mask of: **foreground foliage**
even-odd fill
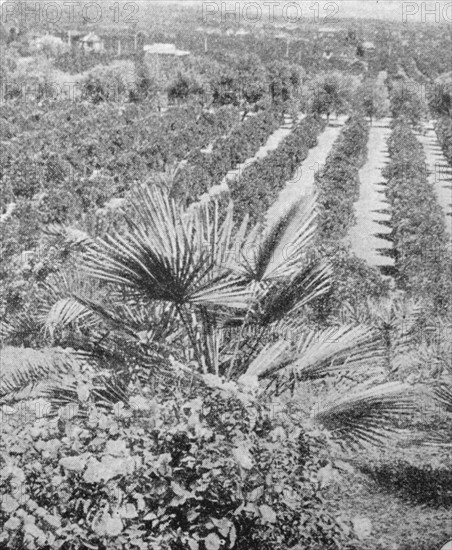
[[[320,459],[311,452],[308,444],[321,445],[281,416],[277,422],[268,409],[253,403],[252,395],[238,392],[236,386],[230,385],[221,389],[205,390],[203,396],[191,400],[181,394],[151,399],[135,395],[130,409],[119,403],[114,407],[115,413],[86,406],[86,419],[76,421],[67,408],[57,423],[41,418],[17,427],[7,423],[2,443],[0,481],[3,497],[0,514],[5,530],[0,539],[0,547],[10,549],[74,549],[149,548],[163,550],[273,549],[302,548],[311,550],[342,548],[347,538],[343,529],[323,508],[316,475],[321,467]]]

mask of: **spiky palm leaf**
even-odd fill
[[[40,396],[48,401],[50,405],[48,412],[49,417],[57,415],[62,407],[71,407],[73,413],[79,416],[85,416],[87,412],[87,406],[88,402],[96,405],[97,408],[103,408],[111,411],[112,407],[120,402],[127,406],[129,398],[129,393],[127,385],[123,379],[117,376],[113,376],[106,373],[98,372],[100,373],[91,373],[88,386],[89,390],[83,398],[80,393],[80,377],[69,375],[62,377],[58,384],[50,383],[43,386],[40,392]]]
[[[449,413],[452,413],[452,385],[444,383],[433,389],[433,395],[437,403]]]
[[[390,382],[377,385],[369,388],[357,389],[346,395],[342,395],[337,398],[315,406],[312,412],[313,420],[328,430],[343,443],[359,446],[363,443],[380,444],[384,443],[388,436],[398,431],[396,421],[402,417],[413,414],[416,407],[413,386],[396,382]]]
[[[323,331],[311,331],[299,334],[299,345],[289,353],[288,346],[275,344],[275,346],[269,349],[265,348],[250,365],[247,374],[257,376],[263,379],[272,377],[276,375],[287,381],[284,385],[286,389],[294,380],[299,381],[319,379],[343,369],[354,370],[364,367],[370,369],[371,365],[377,366],[384,354],[380,335],[368,327],[358,326],[341,326],[327,329]],[[271,351],[272,362],[265,359],[265,355]]]
[[[267,288],[267,292],[262,297],[259,301],[257,308],[256,320],[263,325],[267,325],[281,320],[288,316],[293,316],[298,314],[303,308],[317,299],[328,291],[330,287],[331,273],[331,268],[328,263],[318,262],[307,262],[305,266],[293,277],[283,282],[277,282]]]
[[[307,258],[309,247],[313,240],[317,226],[316,221],[317,217],[315,200],[300,199],[290,209],[279,217],[273,220],[271,224],[263,228],[256,226],[246,238],[243,234],[238,244],[241,248],[241,266],[245,273],[251,280],[269,282],[288,279],[305,269],[307,263],[313,263],[311,259]]]
[[[233,274],[221,264],[221,257],[229,251],[221,248],[230,244],[227,226],[218,231],[218,225],[209,220],[208,206],[201,207],[196,211],[186,212],[162,191],[155,187],[150,188],[141,186],[131,199],[134,217],[126,217],[130,228],[126,235],[115,234],[99,241],[99,250],[90,252],[86,259],[86,266],[90,274],[103,281],[123,287],[133,294],[153,300],[167,301],[180,305],[189,303],[193,305],[218,306],[239,309],[247,309],[251,295],[245,280]],[[226,219],[225,225],[232,223]],[[206,235],[211,239],[206,242]]]
[[[64,241],[65,244],[73,247],[82,249],[91,248],[95,248],[96,244],[92,237],[84,231],[71,227],[58,224],[50,224],[45,226],[43,230],[45,235],[49,237],[58,238]]]
[[[0,388],[0,401],[9,402],[37,395],[46,384],[57,384],[61,377],[73,373],[80,372],[86,362],[86,358],[83,354],[57,348],[51,348],[40,350],[25,348],[17,348],[8,346],[1,349],[1,356],[2,368]]]

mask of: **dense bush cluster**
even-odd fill
[[[425,155],[421,145],[408,125],[402,122],[396,124],[388,143],[388,147],[391,160],[383,173],[388,182],[387,196],[391,206],[397,278],[400,287],[416,294],[430,297],[438,307],[445,307],[450,298],[450,285],[447,281],[449,259],[447,249],[447,240],[442,211],[438,203],[435,192],[428,180],[426,170]]]
[[[306,159],[309,149],[315,146],[317,142],[317,137],[324,124],[322,120],[314,116],[309,116],[296,125],[294,130],[280,145],[277,150],[270,152],[265,158],[254,163],[249,167],[245,169],[242,175],[230,184],[231,194],[236,207],[236,213],[239,219],[248,213],[252,222],[261,221],[263,215],[273,203],[284,186],[295,174],[301,163]]]
[[[318,489],[316,473],[321,466],[319,459],[312,456],[305,433],[282,418],[276,420],[263,408],[248,401],[250,396],[236,394],[233,386],[204,392],[204,398],[188,399],[181,396],[149,399],[139,396],[132,399],[132,410],[116,405],[114,413],[90,408],[84,421],[67,414],[54,421],[43,418],[16,425],[6,422],[1,451],[0,483],[3,495],[0,516],[5,529],[0,538],[0,547],[7,549],[105,549],[146,548],[176,550],[218,550],[222,548],[271,550],[294,548],[296,544],[307,550],[340,549],[346,538],[342,528],[324,509]]]
[[[355,116],[350,118],[328,156],[324,167],[316,177],[316,181],[319,197],[318,203],[321,209],[320,234],[321,238],[326,241],[338,241],[344,237],[355,222],[354,213],[354,203],[359,197],[360,184],[358,172],[365,162],[367,155],[367,145],[369,133],[369,126],[363,116]]]

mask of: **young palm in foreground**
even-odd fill
[[[411,386],[388,381],[385,348],[380,334],[365,326],[341,326],[311,331],[302,320],[304,312],[329,290],[329,265],[312,252],[316,231],[315,201],[299,201],[269,227],[257,226],[248,231],[246,219],[238,227],[234,224],[232,202],[223,208],[224,197],[215,197],[184,209],[159,188],[142,185],[133,192],[124,228],[97,240],[77,236],[77,242],[83,246],[80,273],[63,273],[48,285],[43,313],[43,326],[59,349],[17,351],[6,348],[14,366],[2,383],[2,398],[23,397],[24,388],[40,388],[56,406],[79,400],[81,395],[108,403],[127,402],[129,392],[167,380],[214,384],[237,383],[234,387],[253,388],[256,400],[267,395],[295,395],[302,384],[314,382],[319,397],[324,387],[331,386],[335,393],[314,406],[314,419],[348,442],[379,440],[393,429],[393,415],[408,414],[412,408]],[[88,385],[79,386],[87,373],[94,373]],[[74,231],[66,230],[69,240]]]

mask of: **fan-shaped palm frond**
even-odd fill
[[[12,325],[6,321],[4,320],[0,320],[0,337],[2,342],[6,339],[11,335],[14,329]]]
[[[112,407],[121,402],[127,406],[129,398],[128,386],[122,378],[110,374],[99,372],[101,373],[91,373],[89,380],[89,384],[86,385],[87,390],[84,396],[80,396],[80,377],[69,375],[63,377],[58,384],[50,383],[43,386],[41,391],[40,396],[47,400],[50,405],[48,412],[49,417],[57,415],[62,407],[71,407],[78,416],[82,416],[86,414],[87,410],[86,406],[88,401],[95,404],[97,408],[103,408],[111,411]]]
[[[375,331],[367,327],[340,326],[320,331],[305,332],[299,335],[300,341],[289,357],[286,345],[279,348],[275,346],[271,363],[262,358],[268,350],[264,351],[251,363],[247,373],[266,378],[278,375],[286,380],[285,389],[295,380],[299,381],[319,379],[343,369],[355,370],[363,367],[370,369],[371,365],[377,366],[383,355],[384,351],[380,337]],[[281,350],[280,356],[276,355],[277,349]]]
[[[50,309],[45,320],[45,327],[51,337],[54,338],[56,328],[62,329],[74,324],[75,322],[80,323],[87,321],[92,325],[95,325],[95,320],[93,320],[92,312],[83,305],[73,298],[64,298],[55,303]]]
[[[415,393],[412,386],[396,382],[390,382],[363,389],[356,389],[349,394],[314,407],[312,414],[314,421],[327,429],[342,442],[348,443],[352,445],[359,445],[363,443],[380,444],[392,433],[397,432],[396,421],[402,417],[413,414],[416,406]]]
[[[84,231],[72,227],[64,226],[60,224],[50,224],[44,227],[44,234],[50,237],[56,237],[62,239],[67,245],[82,248],[95,248],[96,244],[94,240]]]
[[[230,238],[228,229],[225,225],[232,223],[228,217],[220,231],[217,223],[211,224],[207,205],[189,213],[185,211],[158,188],[140,187],[131,199],[135,217],[126,217],[130,228],[126,235],[117,234],[99,241],[99,250],[90,252],[86,259],[86,266],[91,275],[106,282],[122,286],[131,293],[153,300],[162,300],[180,305],[188,303],[207,306],[214,305],[247,310],[252,295],[244,279],[236,276],[221,264],[221,257],[229,251]],[[206,235],[211,241],[205,241]],[[227,249],[222,251],[224,244]]]
[[[273,373],[278,371],[283,368],[293,360],[293,348],[290,343],[283,340],[280,340],[275,343],[267,345],[263,348],[259,354],[249,365],[246,374],[248,376],[265,376],[266,373]]]
[[[8,346],[1,349],[2,371],[0,381],[0,401],[10,401],[39,394],[38,387],[42,388],[47,384],[57,383],[65,375],[79,372],[86,363],[86,358],[83,354],[57,348],[51,348],[40,350],[25,348],[17,348]]]
[[[303,308],[327,292],[330,288],[331,274],[331,268],[329,264],[321,262],[308,262],[294,277],[283,282],[278,282],[269,287],[263,296],[257,308],[256,320],[260,323],[265,325],[279,321],[289,315],[296,315]]]
[[[96,321],[91,311],[75,299],[75,296],[81,294],[87,297],[94,296],[99,297],[106,294],[106,290],[101,288],[95,281],[90,281],[77,270],[62,270],[55,274],[51,275],[41,287],[39,292],[40,312],[40,318],[43,324],[45,330],[53,339],[56,331],[70,327],[92,327],[96,325]]]
[[[242,268],[249,278],[253,280],[267,282],[287,279],[297,274],[306,267],[306,263],[312,263],[312,259],[307,258],[308,248],[313,240],[317,226],[316,221],[315,199],[307,200],[303,198],[290,207],[288,210],[261,231],[258,225],[249,236],[240,243],[242,247]]]
[[[342,313],[342,320],[345,322],[351,322],[365,324],[374,327],[383,332],[390,333],[393,347],[405,348],[412,342],[419,324],[422,312],[422,302],[412,299],[402,295],[376,300],[369,299],[365,302],[356,308],[352,309],[348,304],[344,304],[344,309]]]
[[[449,413],[452,413],[452,385],[444,383],[433,389],[433,395],[437,403]]]

